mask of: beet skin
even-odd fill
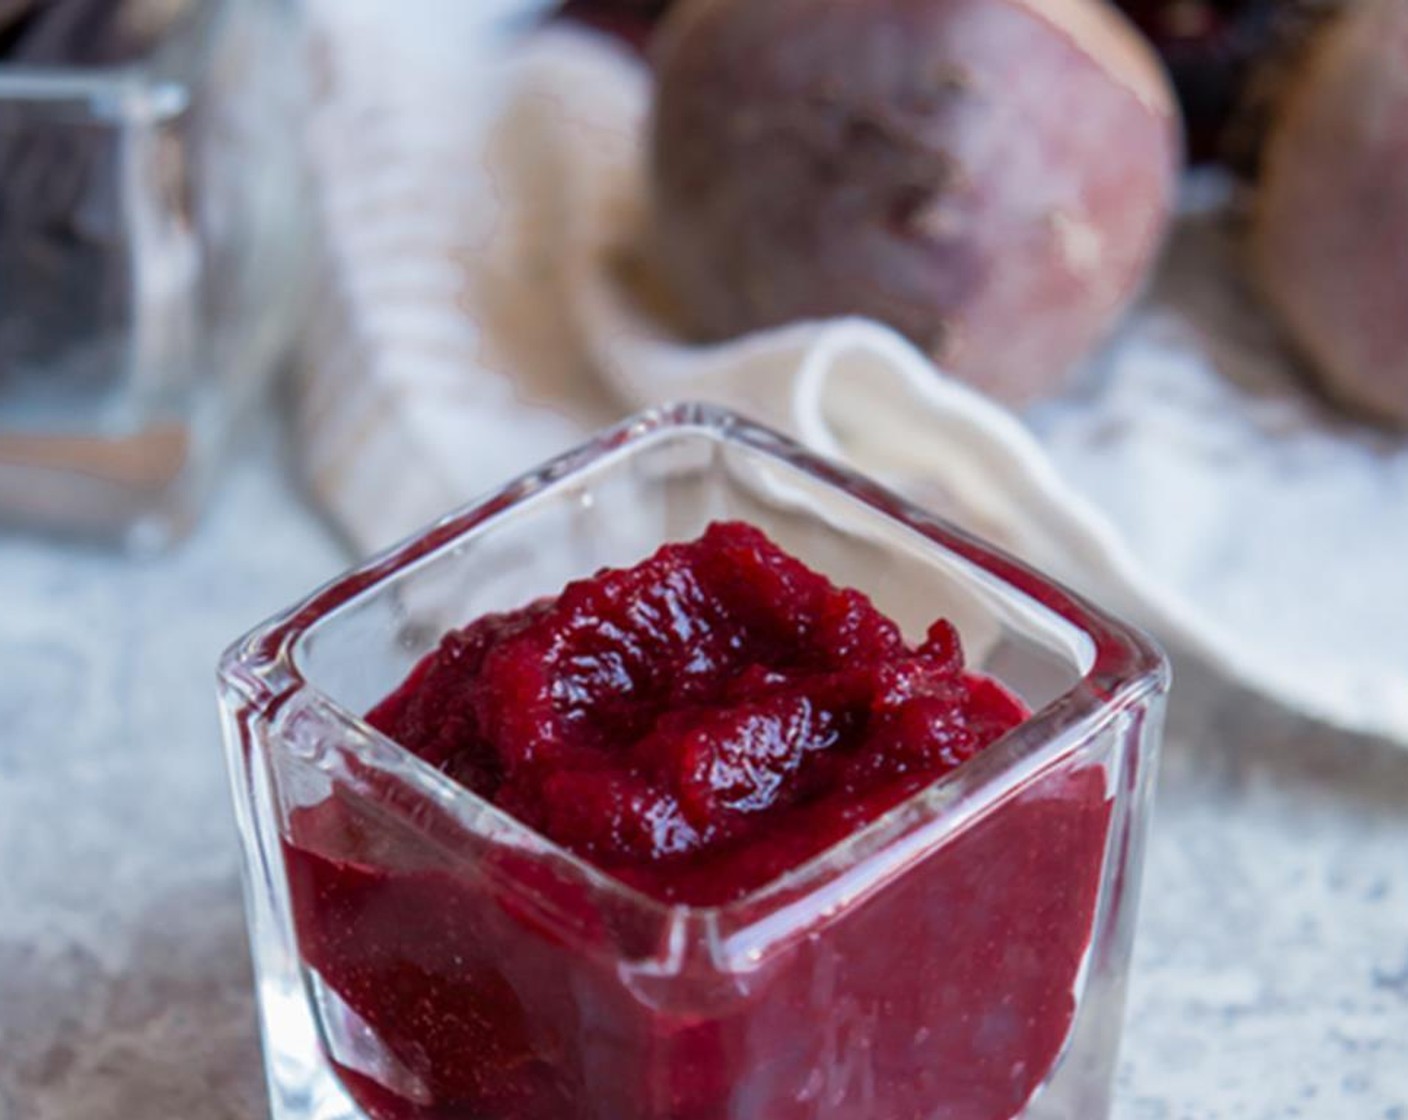
[[[1280,97],[1264,143],[1251,232],[1251,259],[1260,287],[1333,394],[1353,406],[1408,426],[1408,161],[1408,3],[1403,0],[1360,0],[1346,6],[1316,32]]]
[[[799,319],[858,313],[889,323],[932,354],[941,366],[1012,404],[1025,403],[1060,390],[1065,372],[1103,336],[1140,286],[1167,225],[1181,151],[1178,115],[1166,77],[1149,47],[1112,6],[1085,0],[685,0],[671,10],[657,37],[658,93],[651,134],[654,224],[660,268],[699,335],[713,340]]]

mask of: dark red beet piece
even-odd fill
[[[1023,708],[996,684],[964,673],[959,638],[948,623],[938,622],[918,650],[907,647],[897,627],[858,591],[838,588],[743,523],[720,523],[692,543],[668,545],[637,565],[572,583],[555,599],[483,619],[448,635],[402,686],[368,716],[372,724],[419,756],[573,851],[611,870],[630,870],[632,883],[663,900],[714,903],[738,897],[838,841],[924,784],[953,769],[1024,718]],[[680,867],[708,852],[711,875],[680,878]],[[787,859],[762,858],[771,847]]]

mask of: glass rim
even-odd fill
[[[169,118],[183,111],[189,102],[189,91],[184,87],[195,80],[203,70],[238,0],[207,0],[156,39],[144,52],[124,61],[90,65],[66,63],[25,63],[0,60],[0,106],[24,104],[39,106],[85,106],[95,118],[125,121]]]
[[[516,839],[530,852],[560,859],[592,887],[636,913],[665,922],[698,922],[750,959],[795,927],[795,907],[815,915],[819,898],[847,902],[896,876],[918,852],[930,851],[1021,789],[1122,714],[1168,688],[1168,660],[1151,639],[1021,562],[873,481],[719,405],[685,402],[647,409],[441,518],[321,586],[296,604],[253,629],[226,650],[219,663],[218,680],[242,705],[279,724],[295,715],[309,715],[343,729],[359,761],[405,784],[477,834],[490,822],[495,838]],[[579,472],[666,435],[692,432],[740,444],[849,495],[979,569],[1088,637],[1094,652],[1090,666],[1077,683],[969,761],[920,790],[849,836],[746,895],[718,906],[691,906],[652,898],[509,815],[383,734],[307,680],[297,664],[298,643],[326,617],[375,591],[405,569],[483,531],[517,504],[570,480]]]

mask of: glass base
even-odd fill
[[[327,1061],[310,1008],[310,997],[289,946],[282,944],[277,929],[251,900],[252,948],[258,984],[258,1002],[271,1120],[371,1120],[349,1097]]]
[[[260,1013],[271,1120],[378,1120],[354,1102],[328,1059],[312,1009],[317,1006],[324,1021],[331,1021],[329,1001],[314,990],[317,982],[297,965],[293,947],[285,943],[277,925],[256,903],[252,927]],[[1060,1057],[1045,1082],[1009,1120],[1107,1120],[1111,1114],[1113,1066],[1125,1008],[1124,978],[1090,977],[1083,982],[1079,1010]],[[1123,916],[1107,915],[1114,918],[1101,939],[1107,948],[1127,951],[1132,926]],[[835,1120],[877,1120],[872,1116],[859,1116],[843,1105]],[[928,1120],[956,1120],[950,1107],[940,1105]],[[347,1017],[337,1013],[346,1036]],[[663,1112],[652,1120],[674,1120]],[[830,1120],[830,1113],[817,1112],[819,1119]],[[590,1120],[615,1120],[604,1115]]]
[[[354,1104],[324,1055],[312,1020],[308,1014],[303,989],[296,983],[290,986],[267,981],[259,989],[265,1039],[265,1064],[271,1105],[270,1120],[377,1120]],[[1080,1049],[1074,1046],[1026,1107],[1014,1114],[1010,1120],[1109,1120],[1111,1105],[1110,1071],[1102,1060],[1081,1060]],[[1112,992],[1108,1008],[1118,1016],[1124,1003],[1121,995]],[[929,1120],[951,1120],[951,1112],[941,1107]],[[858,1120],[848,1115],[844,1120]]]
[[[195,503],[191,437],[182,425],[164,423],[131,435],[109,438],[91,435],[0,433],[0,525],[122,545],[138,552],[156,551],[186,535],[193,521]]]

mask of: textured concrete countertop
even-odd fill
[[[212,666],[227,641],[346,564],[336,541],[300,503],[275,456],[259,446],[246,454],[195,537],[172,555],[147,563],[0,536],[0,1120],[254,1120],[264,1107],[230,815],[213,701]],[[1178,683],[1149,860],[1116,1113],[1120,1120],[1408,1119],[1408,751],[1309,726],[1184,667]]]

